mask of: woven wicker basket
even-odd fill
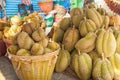
[[[22,80],[51,80],[55,65],[56,61],[58,56],[57,56],[59,52],[59,49],[55,51],[54,52],[43,55],[35,56],[21,56],[13,55],[9,53],[9,50],[7,50],[7,52],[9,56],[9,57],[11,60],[14,68],[16,72],[19,79]]]

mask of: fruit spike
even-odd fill
[[[117,0],[118,1],[114,0],[104,0],[107,5],[111,10],[112,11],[118,14],[120,14],[120,2]]]

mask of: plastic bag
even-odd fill
[[[70,0],[71,4],[71,9],[76,8],[83,8],[84,4],[84,0]]]

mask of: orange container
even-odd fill
[[[52,0],[48,0],[43,2],[38,2],[38,4],[41,10],[46,13],[50,12],[53,8],[53,1]]]

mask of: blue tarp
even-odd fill
[[[3,10],[0,10],[0,18],[3,18],[4,14]]]
[[[69,10],[70,8],[70,0],[57,0],[53,2],[55,3],[53,4],[58,4],[63,6],[67,9]]]
[[[19,14],[18,13],[18,4],[21,4],[21,0],[6,0],[6,8],[7,16],[9,17],[15,15]],[[54,0],[54,4],[59,4],[63,6],[67,9],[70,9],[70,0]],[[38,2],[40,2],[40,0],[30,0],[32,1],[34,11],[40,11],[40,9],[38,5]],[[3,17],[3,12],[2,14],[0,10],[0,18]],[[41,0],[42,1],[44,0]]]

